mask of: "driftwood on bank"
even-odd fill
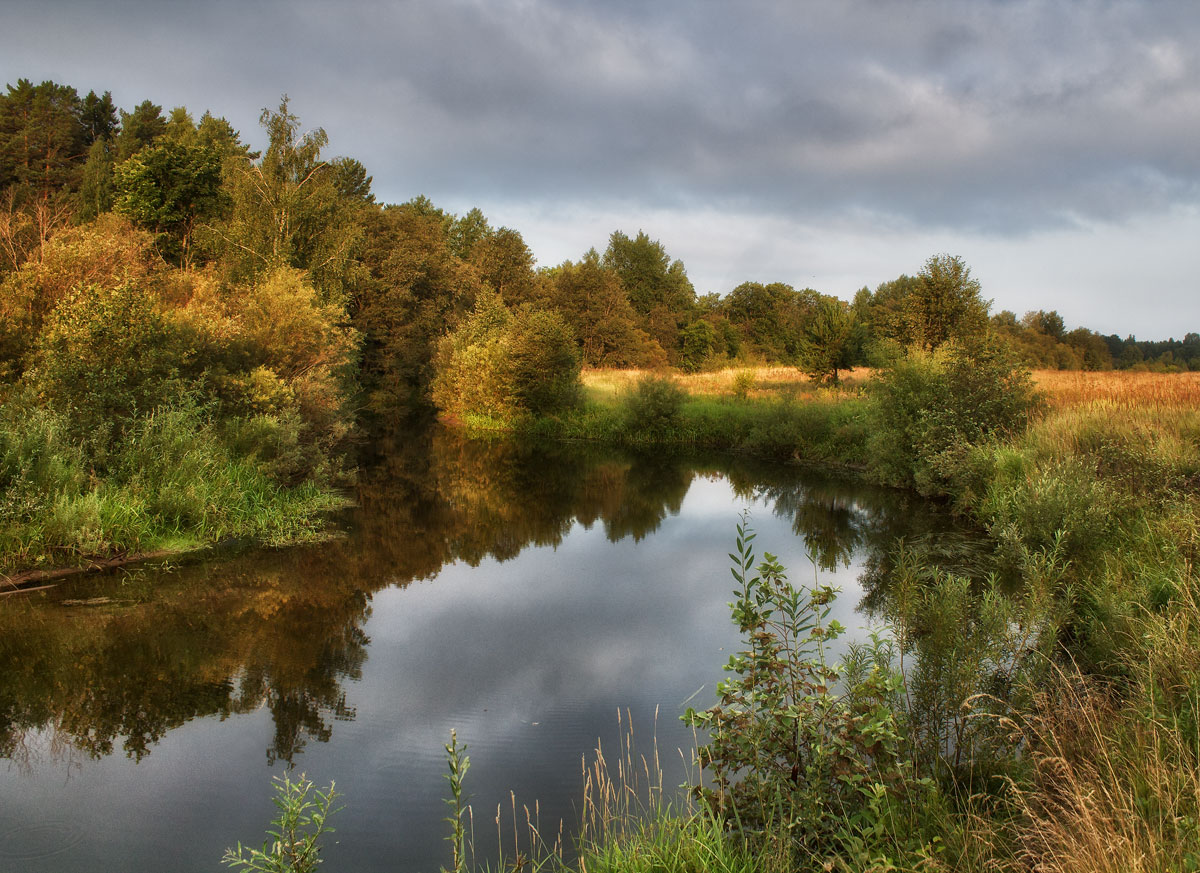
[[[125,554],[108,558],[91,560],[87,563],[79,566],[28,570],[9,576],[0,575],[0,596],[46,589],[58,584],[66,579],[88,573],[100,572],[124,566],[133,563],[167,557],[175,553],[168,550],[161,550],[153,552]]]

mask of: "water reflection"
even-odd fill
[[[510,560],[530,546],[557,546],[576,522],[587,528],[600,523],[609,541],[644,539],[679,508],[695,476],[724,476],[740,497],[768,502],[804,541],[820,568],[830,572],[866,551],[869,608],[883,595],[894,541],[902,535],[911,543],[978,544],[976,534],[947,532],[947,519],[910,495],[746,459],[626,455],[596,446],[528,446],[506,441],[468,441],[440,429],[391,440],[364,478],[346,538],[319,547],[262,553],[155,572],[146,568],[86,583],[88,598],[79,600],[74,585],[0,603],[0,755],[12,758],[23,730],[52,728],[71,745],[93,757],[112,754],[118,741],[126,755],[140,760],[168,730],[199,716],[245,713],[266,705],[276,729],[266,753],[269,760],[292,762],[309,740],[328,741],[335,721],[355,718],[343,681],[360,677],[370,641],[361,627],[370,614],[370,595],[381,588],[434,577],[450,561]],[[942,557],[959,560],[967,548]]]
[[[368,468],[342,538],[321,546],[216,557],[197,563],[94,577],[28,596],[0,598],[0,755],[35,771],[36,753],[58,761],[102,761],[105,778],[139,786],[149,779],[111,765],[122,758],[152,764],[160,753],[189,761],[187,749],[211,749],[202,766],[220,769],[205,803],[226,806],[224,817],[205,811],[216,853],[196,834],[200,870],[230,841],[251,836],[234,829],[256,809],[229,800],[232,785],[259,795],[266,780],[247,776],[256,765],[230,737],[206,726],[242,719],[251,733],[258,764],[297,763],[322,749],[324,770],[398,824],[394,829],[432,843],[419,865],[429,870],[440,864],[440,747],[447,724],[480,735],[473,774],[477,796],[507,796],[510,787],[546,802],[550,774],[566,786],[601,725],[611,725],[615,706],[675,704],[716,679],[736,636],[727,617],[728,577],[724,562],[737,512],[729,497],[772,514],[775,527],[760,545],[782,556],[796,579],[806,579],[805,550],[825,573],[867,570],[866,600],[882,598],[891,548],[899,536],[935,544],[955,538],[946,517],[907,495],[748,459],[627,454],[593,446],[534,446],[463,440],[439,430],[392,439]],[[381,838],[376,822],[341,826],[348,853]],[[413,780],[412,758],[425,755],[433,796],[396,788]],[[371,868],[371,857],[344,855],[349,867]],[[114,855],[134,870],[129,840]],[[436,577],[436,584],[411,593],[403,588]],[[148,859],[161,835],[144,838]]]
[[[268,759],[292,760],[307,738],[328,739],[330,718],[353,718],[341,681],[359,676],[369,642],[360,627],[369,612],[367,595],[346,579],[324,578],[314,585],[308,571],[313,555],[284,552],[264,567],[251,560],[231,561],[214,574],[199,566],[153,574],[145,569],[86,583],[88,597],[80,600],[74,586],[65,585],[35,597],[10,597],[0,608],[0,754],[10,758],[27,730],[53,730],[58,740],[96,758],[121,750],[136,761],[142,759],[167,732],[201,715],[229,716],[267,706],[275,717],[276,736],[267,750]]]

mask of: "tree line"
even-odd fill
[[[891,349],[915,346],[931,351],[952,339],[987,333],[1003,339],[1028,365],[1063,368],[1200,368],[1200,338],[1150,344],[1066,327],[1056,312],[989,314],[989,304],[961,258],[935,255],[916,273],[860,290],[851,301],[782,283],[743,282],[724,295],[696,293],[683,264],[645,232],[613,231],[604,249],[540,270],[518,230],[493,226],[479,209],[454,216],[420,196],[400,205],[376,202],[367,169],[353,157],[328,157],[325,131],[304,129],[286,97],[260,115],[268,146],[255,152],[225,118],[144,102],[125,112],[110,95],[21,79],[0,96],[0,374],[5,397],[69,410],[71,430],[102,448],[134,418],[166,403],[207,403],[228,419],[274,421],[275,452],[290,476],[312,472],[359,414],[394,415],[430,405],[439,368],[452,382],[489,343],[504,385],[547,364],[533,350],[587,367],[679,368],[692,371],[741,363],[775,363],[801,367],[818,380],[836,381],[840,371],[885,357]]]

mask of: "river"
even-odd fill
[[[842,589],[834,614],[857,638],[881,624],[889,551],[898,537],[982,553],[980,539],[919,498],[797,468],[733,458],[639,455],[588,446],[534,447],[466,440],[437,431],[395,438],[364,472],[356,507],[336,521],[343,534],[327,544],[278,550],[241,549],[79,578],[45,591],[0,598],[0,871],[212,871],[237,841],[259,847],[272,814],[271,776],[302,773],[344,794],[323,858],[333,871],[432,871],[448,863],[443,746],[454,728],[473,762],[466,779],[480,861],[495,855],[497,805],[506,847],[513,844],[512,817],[537,812],[542,833],[572,835],[582,790],[581,762],[600,744],[611,754],[630,725],[642,754],[656,749],[668,788],[687,780],[693,735],[678,719],[685,706],[711,706],[724,664],[740,644],[728,610],[734,584],[728,569],[738,516],[748,509],[760,550],[775,553],[797,583],[819,578]]]

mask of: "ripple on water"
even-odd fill
[[[68,850],[79,844],[84,838],[84,830],[77,825],[65,820],[50,820],[19,826],[0,832],[0,858],[13,860],[30,861],[52,856]]]

